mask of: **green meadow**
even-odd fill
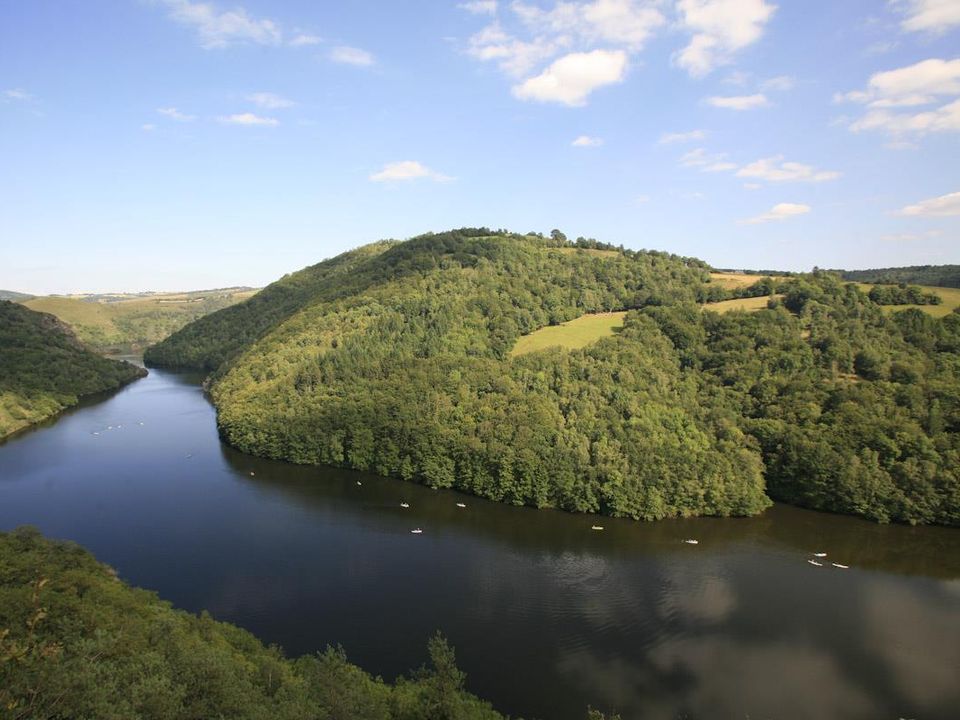
[[[558,347],[569,350],[582,348],[603,338],[611,336],[623,325],[624,312],[609,312],[611,313],[588,314],[562,324],[544,327],[530,334],[520,337],[509,355],[514,357],[551,347]]]

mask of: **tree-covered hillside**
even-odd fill
[[[363,249],[289,276],[242,305],[209,316],[160,344],[147,355],[150,362],[215,369],[212,391],[224,439],[246,452],[298,462],[348,466],[513,503],[647,519],[694,515],[743,515],[761,512],[775,497],[814,507],[907,522],[960,523],[958,333],[960,314],[938,320],[910,311],[887,317],[868,296],[828,274],[776,280],[764,277],[751,287],[725,288],[712,281],[704,263],[661,253],[624,251],[581,240],[579,248],[558,237],[520,236],[480,229],[456,231]],[[629,310],[616,334],[579,349],[548,348],[523,354],[510,354],[519,336],[589,313]],[[769,295],[773,309],[720,315],[701,310],[702,301]]]
[[[868,283],[876,283],[893,284],[906,283],[920,285],[960,288],[960,265],[942,265],[938,266],[925,265],[917,266],[872,269],[864,270],[835,270],[845,280]]]
[[[152,593],[126,586],[112,571],[76,545],[47,541],[32,529],[0,534],[0,718],[70,718],[74,720],[152,720],[229,718],[233,720],[497,720],[503,716],[464,690],[464,674],[456,667],[454,651],[439,634],[428,642],[429,665],[390,685],[349,663],[343,650],[330,648],[317,655],[288,660],[277,647],[266,647],[246,631],[203,615],[198,617],[175,609]]]
[[[66,325],[52,315],[33,311],[12,302],[0,301],[0,437],[44,419],[76,403],[81,396],[116,388],[146,374],[144,370],[131,364],[103,358],[87,349]]]

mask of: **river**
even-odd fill
[[[644,523],[513,507],[354,472],[294,466],[245,456],[219,442],[213,409],[195,376],[152,370],[149,376],[108,397],[85,402],[54,421],[0,444],[0,530],[30,523],[51,537],[75,540],[116,569],[127,582],[156,591],[176,606],[238,624],[295,656],[340,643],[352,661],[389,679],[426,661],[426,639],[439,628],[455,647],[469,689],[513,716],[583,720],[587,704],[632,718],[892,718],[956,718],[960,708],[960,530],[891,526],[777,505],[758,518],[681,520]]]

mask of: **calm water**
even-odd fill
[[[451,639],[472,690],[515,716],[582,719],[586,705],[620,711],[626,718],[960,718],[960,530],[884,526],[780,506],[755,519],[674,521],[646,524],[502,506],[451,493],[344,471],[296,467],[243,456],[218,442],[213,411],[193,377],[156,371],[110,398],[75,409],[49,425],[0,445],[0,530],[31,523],[50,536],[78,541],[134,584],[150,588],[180,607],[239,624],[295,655],[342,643],[351,659],[388,679],[425,661],[425,639],[438,628]],[[829,552],[824,568],[807,564],[813,551]],[[831,567],[831,560],[851,566],[847,571]]]

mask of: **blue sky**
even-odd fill
[[[803,269],[960,262],[960,0],[612,0],[523,2],[182,0],[38,1],[0,4],[0,287],[35,293],[183,289],[263,283],[365,242],[471,225],[583,235],[633,248],[652,248],[701,257],[719,267]]]

